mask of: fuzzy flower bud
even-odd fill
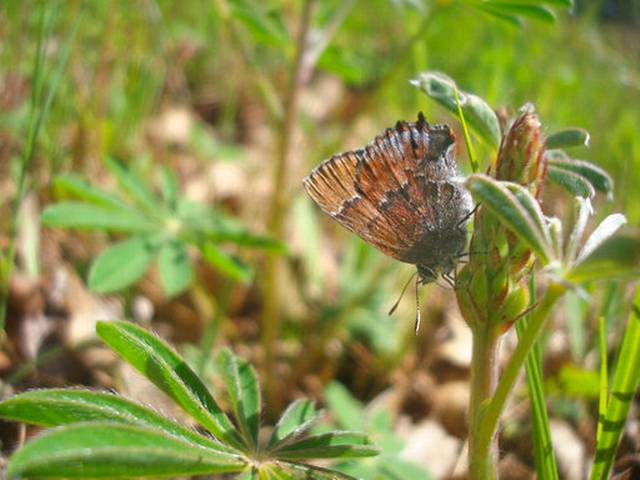
[[[537,116],[528,108],[520,116],[516,118],[501,144],[496,164],[496,179],[512,181],[529,187],[535,196],[539,197],[546,172],[546,162],[544,154],[544,137],[541,131],[541,125]]]

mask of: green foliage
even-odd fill
[[[131,236],[106,248],[93,260],[88,279],[89,287],[96,292],[109,293],[129,287],[145,273],[154,260],[158,261],[160,279],[167,295],[174,296],[185,290],[191,284],[193,269],[187,248],[196,247],[206,261],[223,273],[236,281],[248,282],[252,275],[250,267],[218,245],[231,244],[241,247],[282,251],[282,246],[269,238],[252,234],[237,221],[219,211],[186,199],[178,189],[178,181],[168,168],[161,171],[161,196],[155,195],[140,177],[110,157],[104,162],[118,182],[122,195],[116,195],[91,184],[74,174],[60,175],[54,179],[53,186],[58,195],[65,197],[71,196],[80,199],[73,201],[65,200],[49,205],[42,214],[42,221],[48,226],[125,233]]]
[[[557,480],[559,476],[551,436],[548,414],[545,401],[542,368],[542,357],[540,345],[536,343],[526,358],[525,365],[529,397],[531,404],[531,414],[534,449],[535,466],[538,477],[551,480]],[[524,333],[529,320],[527,315],[516,323],[517,333],[519,337]],[[535,305],[536,299],[535,281],[531,278],[530,282],[531,298],[530,305]]]
[[[625,421],[629,411],[634,396],[640,385],[640,369],[637,368],[640,362],[640,289],[636,289],[635,297],[616,362],[615,368],[608,395],[604,395],[604,404],[600,404],[600,410],[605,413],[599,417],[598,422],[599,433],[596,444],[595,459],[590,479],[595,480],[604,480],[608,478],[625,425]]]
[[[404,441],[393,432],[393,423],[390,413],[382,408],[377,408],[369,411],[356,399],[350,393],[343,385],[337,382],[332,382],[325,387],[325,400],[338,426],[351,430],[362,430],[368,433],[382,449],[382,453],[375,458],[356,462],[351,461],[338,463],[334,468],[353,476],[370,480],[422,480],[431,478],[428,472],[418,465],[403,459],[399,455],[404,445]]]
[[[56,428],[47,431],[28,442],[10,458],[7,478],[76,478],[99,477],[105,478],[174,476],[234,472],[245,478],[298,478],[301,474],[310,479],[353,479],[350,475],[305,463],[312,458],[340,458],[367,457],[379,453],[366,436],[355,432],[333,431],[316,434],[307,433],[318,415],[309,400],[297,400],[285,412],[277,424],[267,444],[261,445],[259,433],[261,404],[258,378],[250,365],[227,350],[221,350],[219,358],[231,406],[233,423],[185,361],[156,336],[128,322],[100,322],[97,328],[99,336],[121,356],[173,399],[211,435],[197,433],[147,408],[115,395],[79,389],[62,389],[27,391],[0,402],[0,418]]]
[[[499,121],[493,110],[484,100],[477,96],[460,90],[451,78],[440,72],[425,72],[411,82],[460,119],[457,106],[460,106],[465,120],[483,140],[495,150],[499,147],[501,136]],[[457,89],[458,100],[455,98]]]
[[[27,191],[27,175],[35,154],[37,142],[44,122],[48,115],[54,98],[58,90],[80,22],[81,17],[77,16],[72,27],[68,33],[57,56],[52,71],[45,71],[47,56],[47,49],[52,29],[55,9],[50,5],[38,8],[36,52],[31,66],[31,92],[26,130],[23,134],[26,138],[14,176],[16,188],[15,196],[11,201],[11,215],[9,221],[9,247],[0,251],[0,333],[4,330],[7,312],[10,283],[15,261],[19,210]],[[31,274],[37,275],[37,261],[32,261]],[[32,256],[36,256],[38,252],[29,252]],[[0,199],[1,206],[4,199]]]
[[[353,139],[352,125],[389,122],[422,108],[436,122],[441,110],[423,107],[416,93],[406,88],[406,79],[430,68],[444,69],[460,82],[465,118],[487,150],[496,150],[502,135],[489,105],[519,105],[533,98],[550,134],[545,141],[546,149],[570,149],[571,155],[559,150],[547,150],[548,177],[573,195],[589,200],[598,192],[610,195],[616,178],[616,203],[598,204],[600,214],[623,210],[633,225],[639,219],[637,170],[640,148],[637,132],[637,63],[614,28],[600,29],[593,6],[563,22],[570,0],[464,0],[459,2],[406,0],[376,2],[375,8],[365,8],[360,1],[316,1],[309,53],[319,52],[318,68],[341,81],[342,106],[316,122],[316,111],[304,105],[300,121],[305,130],[305,157],[310,164]],[[32,106],[2,107],[0,122],[10,151],[23,150],[12,171],[27,175],[26,188],[40,188],[54,172],[71,168],[83,172],[92,159],[110,154],[125,156],[149,147],[140,141],[142,128],[164,101],[187,98],[197,110],[204,99],[215,108],[214,130],[226,139],[243,137],[247,110],[254,112],[272,134],[282,122],[283,100],[279,92],[294,57],[296,20],[302,2],[284,5],[279,1],[154,2],[151,9],[133,9],[107,2],[82,3],[83,21],[77,23],[78,6],[35,8],[29,3],[9,0],[1,6],[4,48],[0,48],[4,88],[15,77],[29,80]],[[57,226],[114,232],[112,258],[90,275],[90,285],[100,291],[126,288],[156,260],[161,281],[168,296],[178,294],[192,282],[194,250],[232,280],[248,282],[253,271],[235,255],[242,247],[264,247],[263,238],[243,235],[244,227],[222,221],[217,211],[182,201],[175,176],[162,170],[159,185],[160,198],[170,214],[145,207],[149,200],[159,203],[154,191],[123,188],[124,197],[90,185],[80,176],[67,175],[54,178],[74,201],[54,215]],[[303,245],[303,273],[298,284],[310,310],[303,317],[316,319],[307,352],[323,352],[331,342],[363,341],[378,354],[400,357],[407,346],[399,341],[404,323],[385,315],[390,299],[390,273],[396,271],[361,241],[350,242],[339,266],[339,286],[333,286],[321,268],[327,254],[316,216],[306,215]],[[639,274],[637,238],[633,230],[614,235],[626,219],[613,213],[585,243],[582,238],[590,215],[588,204],[576,202],[576,225],[538,215],[526,192],[500,179],[495,185],[471,179],[480,191],[507,198],[505,211],[496,206],[493,227],[511,218],[519,242],[531,248],[527,235],[533,229],[550,263],[537,277],[545,282],[566,281],[576,296],[599,298],[596,281],[602,278],[634,278]],[[203,159],[229,158],[237,154],[239,142],[221,150],[200,122],[194,128],[191,148]],[[309,402],[294,403],[274,443],[316,415]],[[522,313],[518,306],[536,305],[536,299],[522,296],[523,285],[508,285],[510,304],[500,311]],[[613,328],[625,304],[609,290],[603,292],[608,328]],[[568,124],[584,125],[594,136],[588,155],[612,173],[582,160],[588,138],[586,129],[561,129]],[[564,370],[562,385],[570,387],[586,373],[592,387],[594,372]],[[576,313],[572,328],[588,339],[587,307]],[[4,293],[13,267],[13,253],[3,253],[1,270]],[[434,88],[436,101],[458,116],[450,89],[443,94]],[[31,176],[22,160],[36,150],[38,163]],[[127,263],[117,256],[120,244],[130,242]],[[288,326],[302,343],[297,317]],[[533,406],[534,436],[538,423],[539,407]],[[530,361],[540,361],[527,355],[527,376],[532,377]],[[175,232],[177,218],[186,220],[180,232]],[[313,75],[312,88],[327,76]],[[472,117],[490,119],[474,127]],[[35,50],[26,39],[41,38]],[[263,475],[277,476],[267,464]],[[306,364],[309,371],[309,357],[302,355],[299,363]],[[522,30],[511,27],[533,19]],[[226,315],[217,310],[215,323]],[[548,27],[557,15],[558,27]]]
[[[528,105],[513,122],[499,142],[500,149],[491,175],[473,174],[466,178],[466,186],[479,206],[475,218],[470,250],[485,251],[485,255],[473,255],[456,279],[459,305],[474,337],[471,381],[470,472],[473,479],[484,479],[493,477],[492,441],[502,409],[523,365],[527,373],[531,399],[536,468],[541,478],[557,478],[558,474],[552,449],[541,375],[541,358],[536,341],[554,304],[571,288],[580,291],[579,283],[613,277],[638,276],[640,272],[640,237],[633,234],[616,234],[627,221],[623,214],[613,214],[604,219],[584,242],[583,238],[589,216],[594,212],[590,200],[597,191],[612,195],[613,182],[605,171],[588,162],[571,159],[562,149],[545,151],[544,146],[571,147],[588,143],[588,133],[576,129],[566,130],[543,142],[541,123]],[[565,245],[562,220],[544,216],[538,197],[546,178],[555,182],[575,197],[574,224]],[[487,386],[495,381],[485,366],[494,362],[496,338],[524,315],[518,326],[519,342],[497,384],[495,391]],[[593,373],[574,370],[564,384],[572,386],[572,393],[583,396],[600,391],[597,378]],[[543,275],[549,283],[546,293],[538,303],[530,302],[535,296],[536,280],[531,271],[535,261],[543,266]],[[469,112],[476,132],[489,131],[494,123],[492,116]],[[443,88],[424,88],[428,81],[444,83],[437,75],[426,73],[419,84],[429,96],[437,98]],[[610,436],[607,461],[606,473],[615,454],[615,441]],[[455,94],[455,84],[449,79],[449,90]],[[456,113],[465,118],[468,113],[460,108]],[[626,386],[637,388],[637,380]],[[603,460],[596,454],[596,464]],[[599,432],[599,442],[605,436]]]

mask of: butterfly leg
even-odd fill
[[[457,228],[462,228],[466,223],[477,211],[480,205],[481,204],[476,204],[476,206],[459,221],[456,227]]]
[[[442,277],[451,288],[455,289],[456,279],[457,274],[455,268],[453,276],[450,271],[442,274]]]

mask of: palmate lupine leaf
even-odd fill
[[[612,214],[605,218],[591,234],[584,245],[577,260],[579,262],[587,257],[599,246],[612,236],[623,226],[627,223],[626,217],[622,214],[616,213],[617,214]]]
[[[302,478],[312,480],[357,480],[356,477],[334,470],[317,466],[298,463],[291,461],[289,462],[279,462],[279,472],[283,471],[291,476],[285,477],[288,480],[297,480]],[[280,477],[273,477],[274,479]]]
[[[218,359],[226,385],[227,392],[236,421],[239,426],[246,443],[250,448],[257,448],[261,414],[261,400],[260,387],[257,376],[253,368],[248,362],[233,355],[229,349],[223,349],[219,354]]]
[[[554,257],[554,253],[545,229],[540,227],[541,222],[536,212],[538,211],[534,205],[536,201],[529,193],[519,190],[517,197],[504,183],[482,174],[469,175],[466,182],[467,187],[475,200],[480,203],[499,219],[529,247],[543,264],[550,262]]]
[[[275,426],[267,446],[271,449],[275,449],[298,437],[309,429],[317,418],[317,412],[313,402],[307,399],[298,399],[290,404],[280,418]]]
[[[47,206],[42,214],[42,220],[45,225],[56,227],[119,232],[144,233],[153,231],[157,229],[157,224],[151,221],[147,216],[127,207],[123,208],[108,206],[96,205],[88,203],[75,201],[64,201]]]
[[[640,237],[634,233],[623,233],[608,238],[584,258],[583,257],[567,271],[564,277],[568,282],[579,283],[594,280],[600,280],[615,277],[636,277],[640,275]]]
[[[376,455],[380,452],[379,448],[373,445],[366,435],[357,432],[337,431],[307,436],[296,441],[288,443],[281,448],[274,450],[279,458],[287,460],[293,460],[309,458],[346,458],[365,457]]]
[[[189,414],[218,439],[235,447],[242,447],[242,441],[228,418],[220,408],[203,383],[181,357],[153,334],[129,322],[116,321],[118,322],[98,322],[96,329],[101,339],[157,386],[171,397]]]
[[[444,107],[457,118],[459,113],[458,104],[466,121],[476,133],[489,145],[496,151],[500,143],[501,133],[498,119],[493,110],[484,100],[477,96],[458,89],[454,80],[440,72],[424,72],[411,82]],[[459,102],[455,99],[457,90]]]
[[[303,462],[313,458],[350,458],[376,455],[379,451],[363,434],[349,432],[330,432],[317,435],[303,436],[316,416],[315,407],[307,400],[296,401],[289,407],[276,427],[268,448],[258,444],[261,401],[257,376],[248,363],[224,349],[220,355],[234,414],[241,428],[236,429],[183,359],[157,337],[143,329],[127,322],[98,322],[97,329],[99,336],[116,352],[172,398],[216,437],[211,438],[196,433],[146,408],[114,395],[78,389],[62,389],[25,392],[0,403],[0,417],[47,426],[59,426],[34,439],[12,456],[9,465],[10,478],[37,477],[87,478],[92,477],[118,478],[196,475],[225,472],[238,473],[242,479],[298,479],[303,471],[309,479],[353,479],[349,475]]]
[[[90,183],[82,177],[75,174],[70,173],[68,174],[62,174],[55,177],[52,182],[53,189],[59,195],[63,196],[70,195],[85,202],[105,207],[110,207],[115,209],[130,210],[130,206],[123,202],[121,198]]]
[[[10,420],[47,427],[52,427],[81,422],[102,421],[147,427],[169,434],[179,439],[222,452],[239,453],[213,439],[199,434],[151,410],[125,398],[113,394],[76,388],[52,389],[33,390],[21,393],[7,399],[0,403],[0,417]]]
[[[30,441],[11,457],[7,471],[9,479],[27,478],[126,478],[144,476],[169,476],[242,471],[247,461],[236,455],[204,448],[151,428],[107,422],[87,422],[50,430]]]
[[[167,296],[171,297],[185,290],[192,281],[193,269],[184,243],[177,241],[172,241],[164,244],[161,248],[158,255],[158,260],[159,272],[162,285]]]
[[[159,247],[158,243],[145,236],[134,236],[112,245],[103,250],[93,261],[88,277],[88,285],[91,290],[100,293],[110,293],[128,287],[139,279],[146,271],[157,254]]]
[[[566,190],[574,196],[579,196],[585,198],[592,198],[595,194],[595,190],[590,181],[585,177],[573,171],[549,165],[547,171],[547,178],[551,180]]]
[[[609,195],[613,192],[614,185],[613,181],[609,174],[601,168],[589,162],[570,158],[566,153],[561,150],[550,150],[545,153],[548,163],[548,168],[558,170],[569,171],[582,177],[591,184],[594,189],[598,192]]]
[[[522,24],[522,18],[529,18],[553,24],[556,20],[556,16],[552,10],[540,4],[535,4],[523,2],[491,1],[490,0],[473,3],[476,8],[503,20],[507,20],[511,23],[518,25]]]
[[[180,192],[179,189],[179,183],[174,171],[164,165],[160,172],[160,188],[162,196],[170,211],[175,211],[179,197]]]
[[[253,278],[253,272],[251,268],[239,259],[227,253],[212,242],[206,242],[201,247],[201,252],[205,260],[215,268],[229,277],[241,283],[247,283]]]
[[[123,191],[127,193],[139,206],[150,212],[155,212],[161,210],[161,205],[158,200],[147,186],[144,181],[131,170],[126,167],[116,160],[110,157],[106,157],[104,163],[109,170],[115,177]]]
[[[548,135],[545,142],[545,148],[550,149],[567,148],[581,146],[588,146],[590,141],[590,135],[587,130],[580,128],[568,128]]]

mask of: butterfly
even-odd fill
[[[398,121],[394,128],[388,128],[363,148],[337,154],[319,164],[303,181],[304,189],[322,211],[387,255],[400,261],[416,265],[419,283],[426,284],[443,277],[451,282],[451,275],[466,246],[467,238],[466,223],[472,212],[472,200],[459,175],[454,152],[455,136],[448,125],[430,125],[420,111],[417,122]]]

